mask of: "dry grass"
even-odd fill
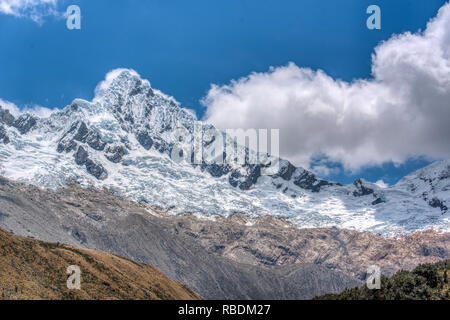
[[[119,256],[97,251],[79,248],[61,244],[49,243],[15,236],[0,228],[0,287],[1,299],[104,299],[163,300],[187,300],[200,298],[197,294],[180,283],[170,279],[154,267],[141,263],[137,263]],[[78,265],[81,269],[81,290],[67,290],[66,282],[69,276],[66,272],[67,267],[71,265]]]

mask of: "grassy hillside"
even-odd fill
[[[408,271],[402,270],[398,272],[390,278],[382,276],[381,281],[381,290],[370,290],[365,286],[359,288],[347,289],[339,294],[329,294],[314,298],[318,300],[450,300],[450,260],[430,264],[421,264],[412,271]]]
[[[20,238],[0,228],[0,289],[1,299],[150,299],[154,300],[163,299],[200,299],[198,295],[180,283],[170,279],[154,267],[141,263],[136,263],[130,260],[111,254],[59,244],[48,243],[31,239]],[[66,281],[70,275],[66,274],[66,268],[71,265],[78,265],[81,270],[81,290],[71,290],[67,289]]]

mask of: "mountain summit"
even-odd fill
[[[48,189],[57,189],[64,186],[70,181],[75,181],[84,186],[106,187],[122,197],[151,204],[173,214],[191,213],[212,218],[216,215],[227,216],[238,213],[254,216],[267,214],[287,218],[299,227],[319,227],[334,226],[391,235],[430,228],[450,231],[450,219],[447,211],[450,204],[450,161],[441,161],[404,178],[395,186],[384,189],[360,179],[346,186],[320,179],[305,169],[296,167],[287,161],[266,154],[265,160],[255,163],[249,161],[253,151],[243,146],[235,146],[246,157],[243,163],[192,161],[195,155],[190,153],[196,145],[208,150],[215,145],[221,135],[228,143],[231,138],[208,124],[198,121],[192,113],[180,107],[176,100],[153,88],[133,70],[119,69],[113,71],[97,86],[95,97],[91,102],[79,99],[45,119],[26,113],[15,118],[7,109],[0,108],[0,175]],[[276,171],[269,174],[264,170],[276,163],[278,167]],[[196,136],[200,131],[200,141]]]

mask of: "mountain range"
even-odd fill
[[[268,215],[287,219],[295,225],[302,228],[337,227],[390,236],[432,228],[444,231],[450,231],[450,220],[447,212],[450,205],[450,161],[442,160],[405,177],[392,187],[382,188],[361,178],[348,186],[318,178],[311,172],[282,159],[269,155],[258,163],[250,163],[249,156],[254,151],[238,144],[238,151],[245,154],[245,163],[222,163],[174,161],[173,154],[192,150],[197,142],[180,136],[180,130],[193,138],[196,130],[202,133],[200,144],[206,150],[218,137],[210,132],[219,132],[227,142],[231,138],[211,125],[197,120],[189,110],[180,107],[175,99],[153,88],[133,70],[117,69],[98,85],[94,99],[90,102],[78,98],[70,105],[44,119],[27,113],[14,117],[6,108],[0,109],[0,176],[55,190],[74,180],[84,186],[105,187],[124,198],[153,205],[170,214],[190,213],[212,219],[219,216],[228,217],[237,213],[253,217]],[[267,175],[264,170],[275,162],[279,169]]]

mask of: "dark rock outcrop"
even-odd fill
[[[78,165],[85,165],[88,159],[88,154],[86,150],[81,146],[77,149],[79,150],[74,154],[75,160],[75,161],[77,164]]]
[[[81,142],[86,143],[92,148],[99,151],[103,151],[106,145],[106,143],[102,141],[100,134],[97,132],[88,128],[84,122],[80,122],[78,128],[78,129],[74,137],[74,140]]]
[[[258,179],[261,175],[261,171],[262,165],[250,165],[245,168],[247,173],[242,174],[239,169],[232,171],[229,179],[229,183],[234,187],[238,187],[242,190],[248,190],[256,183]]]
[[[105,156],[108,160],[114,163],[119,163],[122,159],[123,157],[126,153],[126,149],[122,146],[108,146],[106,149]]]
[[[15,119],[13,115],[12,116],[8,109],[3,109],[0,105],[0,123],[3,123],[7,125],[8,126],[12,126],[14,123]]]
[[[157,138],[153,139],[152,140],[152,145],[155,149],[161,153],[166,154],[170,154],[171,151],[173,147],[174,146],[161,139],[155,139]]]
[[[440,208],[442,212],[446,212],[448,209],[444,202],[437,198],[432,198],[428,203],[431,207],[436,208]]]
[[[78,121],[73,124],[70,128],[63,136],[60,140],[57,147],[57,151],[60,153],[64,152],[64,151],[68,153],[76,149],[78,144],[74,141],[76,140],[81,141],[81,140],[86,133],[84,133],[85,127],[86,127],[83,122]]]
[[[76,149],[77,145],[77,143],[73,140],[67,140],[61,139],[57,146],[57,151],[60,153],[65,152],[67,153],[72,151]]]
[[[385,202],[382,198],[378,197],[377,199],[372,202],[372,205],[377,205]]]
[[[0,142],[4,142],[2,143],[7,144],[10,142],[10,138],[9,137],[6,130],[3,125],[0,124]]]
[[[153,145],[153,141],[152,139],[147,132],[139,132],[136,137],[138,141],[144,148],[144,149],[149,150],[151,149]]]
[[[209,164],[203,163],[201,167],[201,168],[203,171],[207,171],[211,176],[216,177],[221,177],[229,173],[231,169],[232,168],[228,165],[224,164],[214,164],[216,163]]]
[[[92,160],[91,159],[87,159],[85,165],[88,172],[99,180],[103,180],[107,178],[108,176],[108,174],[105,168],[100,164],[96,163]]]
[[[74,123],[68,132],[69,134],[73,132],[75,133],[73,137],[73,139],[78,141],[81,142],[86,142],[89,132],[89,130],[84,122],[80,121],[78,121]]]
[[[65,133],[61,139],[58,144],[57,151],[60,152],[68,152],[72,151],[76,149],[77,145],[76,141],[83,143],[87,143],[92,149],[99,151],[103,151],[106,145],[106,143],[102,141],[101,135],[96,131],[88,128],[86,124],[82,121],[77,121],[72,124],[71,128]]]
[[[95,131],[91,131],[87,138],[87,142],[89,146],[95,150],[99,151],[103,151],[106,145],[106,143],[102,141],[102,139],[99,133]]]
[[[153,97],[155,95],[152,89],[153,88],[149,88],[146,95],[148,97]]]
[[[289,181],[297,168],[289,162],[288,163],[288,164],[280,169],[279,173],[275,176],[278,176],[287,181]]]
[[[29,114],[26,114],[22,115],[14,121],[13,126],[17,128],[21,134],[25,134],[32,130],[36,125],[37,123],[37,118]]]
[[[81,146],[79,146],[77,151],[74,155],[75,161],[79,166],[84,165],[86,168],[87,172],[95,177],[100,180],[104,180],[108,177],[108,173],[104,167],[102,165],[95,162],[89,158],[89,155],[87,151]]]
[[[365,186],[363,180],[359,179],[357,179],[354,183],[354,187],[355,185],[356,189],[353,193],[353,194],[355,197],[359,197],[369,195],[374,193],[374,190]]]
[[[309,190],[315,193],[319,192],[323,187],[328,186],[335,185],[335,183],[333,183],[320,179],[319,179],[312,173],[305,170],[299,175],[299,176],[295,177],[293,183],[299,187],[304,189]]]

